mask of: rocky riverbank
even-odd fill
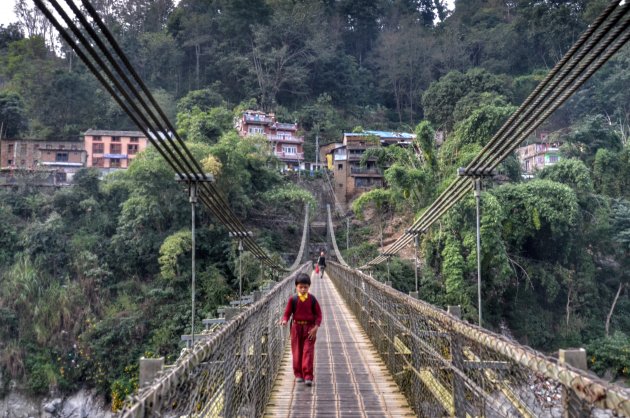
[[[94,392],[89,390],[82,390],[72,395],[64,397],[50,397],[36,398],[28,396],[21,392],[14,390],[0,400],[0,418],[112,418],[113,414],[109,406],[102,397],[96,396]]]

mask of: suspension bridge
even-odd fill
[[[300,251],[289,271],[268,255],[246,229],[196,161],[89,1],[82,0],[82,10],[69,0],[63,8],[57,0],[34,0],[36,5],[104,87],[142,131],[178,176],[191,189],[191,202],[196,199],[267,268],[287,274],[271,288],[262,290],[239,302],[239,309],[205,321],[208,329],[197,337],[175,363],[164,367],[128,401],[120,417],[245,417],[276,416],[394,417],[409,416],[444,417],[592,417],[630,416],[630,391],[590,375],[574,351],[562,351],[556,360],[507,338],[461,320],[456,306],[445,310],[399,292],[363,272],[394,257],[479,184],[480,180],[491,173],[517,146],[630,39],[630,5],[623,1],[612,1],[475,158],[423,214],[376,258],[358,269],[347,266],[337,247],[331,213],[328,207],[326,226],[336,261],[330,262],[323,279],[314,278],[313,291],[321,301],[325,318],[316,345],[315,386],[297,385],[291,377],[287,329],[277,323],[294,288],[295,275],[311,271],[310,263],[303,263],[307,254],[309,217],[306,208]],[[541,397],[536,388],[542,386],[554,389]]]

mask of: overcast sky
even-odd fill
[[[16,20],[13,10],[14,6],[14,0],[0,0],[0,24],[6,25],[10,23],[15,22]]]

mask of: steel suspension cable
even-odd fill
[[[572,46],[562,58],[552,69],[549,73],[511,116],[508,120],[499,130],[492,139],[473,160],[468,166],[477,170],[484,162],[485,158],[492,156],[498,142],[506,139],[510,132],[519,126],[516,119],[523,120],[531,111],[539,108],[540,100],[556,87],[579,62],[593,46],[596,40],[600,39],[624,13],[624,7],[618,8],[619,1],[612,1],[606,8]],[[605,22],[614,10],[616,14],[610,21]],[[583,50],[577,55],[577,52],[584,46]]]
[[[127,86],[126,90],[100,58],[66,13],[55,0],[49,0],[52,5],[75,35],[79,42],[75,42],[48,9],[41,0],[34,0],[37,6],[57,29],[62,37],[76,52],[79,57],[131,119],[142,131],[175,172],[189,180],[199,180],[201,176],[205,177],[198,162],[194,158],[148,90],[129,62],[126,57],[87,0],[83,2],[86,8],[94,13],[104,32],[136,81],[141,87],[168,128],[166,129],[116,62],[78,8],[70,0],[66,1],[88,32],[92,36],[111,64]],[[283,269],[270,259],[256,242],[245,234],[245,229],[212,184],[203,183],[204,188],[200,196],[211,211],[231,232],[244,233],[244,243],[255,256],[271,267],[278,269]],[[81,49],[79,43],[89,53],[108,79],[120,93],[117,93],[101,74]],[[157,128],[149,122],[129,93],[138,99],[140,106],[153,121]],[[160,131],[173,148],[160,145],[159,140],[161,136]],[[174,134],[178,142],[188,158],[183,155],[181,150],[173,141],[169,132]],[[123,96],[125,100],[120,99],[119,94]],[[177,156],[172,154],[174,149]]]
[[[627,3],[619,7],[619,1],[613,1],[579,39],[519,108],[498,131],[491,140],[465,169],[465,173],[472,176],[487,174],[509,155],[516,147],[573,93],[616,52],[630,39],[630,34],[627,30],[630,18],[622,19],[630,8]],[[381,254],[360,268],[367,268],[383,262],[409,244],[416,233],[425,231],[451,207],[464,197],[471,188],[468,178],[460,177],[452,182],[449,186],[409,229]]]
[[[630,19],[626,18],[620,25],[616,26],[610,33],[602,34],[606,36],[605,40],[594,48],[585,56],[582,64],[573,66],[570,70],[576,70],[567,74],[557,90],[550,91],[532,105],[532,109],[526,114],[532,114],[514,128],[516,132],[512,137],[506,138],[498,144],[489,152],[484,154],[486,165],[482,166],[483,162],[479,162],[470,170],[466,169],[468,173],[475,173],[480,171],[485,173],[489,172],[511,153],[516,147],[554,111],[563,103],[598,69],[607,61],[609,57],[625,43],[623,33],[628,27]],[[625,6],[626,11],[630,9],[630,5]],[[473,166],[472,162],[469,167]]]
[[[36,0],[36,4],[40,8],[53,24],[63,37],[75,50],[79,56],[86,64],[117,102],[139,127],[175,172],[179,172],[180,178],[185,177],[180,173],[187,171],[180,161],[173,155],[172,150],[167,147],[163,150],[156,138],[160,138],[160,128],[156,129],[151,125],[132,99],[127,91],[115,77],[94,51],[94,50],[85,46],[89,44],[77,28],[69,17],[56,1],[52,0],[51,3],[73,32],[84,47],[93,58],[96,63],[105,73],[111,82],[126,100],[126,102],[121,100],[119,96],[103,78],[77,44],[73,42],[68,34],[40,0]],[[231,229],[229,224],[220,211],[215,214]],[[131,109],[125,104],[129,102]],[[138,118],[142,119],[142,123],[138,121]],[[190,178],[189,172],[186,177]],[[207,205],[207,196],[205,199]]]
[[[205,177],[202,168],[194,158],[189,150],[156,101],[146,85],[136,71],[119,45],[90,2],[86,0],[82,0],[82,3],[105,37],[136,82],[150,101],[161,117],[168,129],[168,132],[172,132],[178,142],[189,158],[193,161],[197,170],[194,174],[200,173]],[[218,192],[212,183],[203,185],[210,193],[209,197],[215,201],[218,208],[224,212],[238,228],[241,232],[245,232],[245,228],[231,211],[227,203]],[[244,242],[251,252],[258,252],[260,257],[266,257],[264,251],[260,249],[253,239],[246,235]],[[103,51],[109,55],[109,51]],[[66,0],[68,3],[72,0]]]
[[[630,37],[630,31],[627,30],[630,25],[630,18],[626,19],[624,27],[619,29],[615,35],[616,37],[604,53],[598,57],[593,57],[593,63],[578,77],[570,88],[561,94],[555,96],[553,103],[547,108],[543,114],[539,116],[529,125],[525,122],[524,126],[530,126],[526,129],[523,129],[519,135],[513,142],[508,144],[500,149],[499,153],[488,167],[488,171],[494,168],[512,152],[517,148],[519,144],[545,120],[549,115],[563,104],[579,88],[615,53],[626,43]]]

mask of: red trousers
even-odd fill
[[[294,374],[296,378],[302,378],[306,380],[313,380],[313,371],[315,338],[309,341],[308,333],[316,324],[298,324],[294,321],[291,328],[291,345]]]

